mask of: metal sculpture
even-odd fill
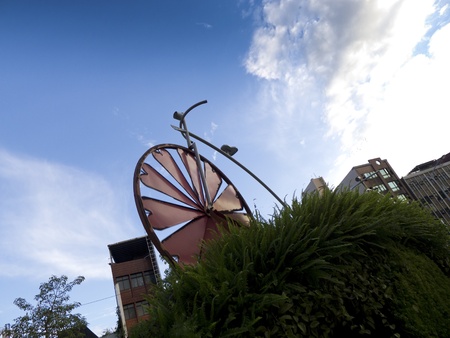
[[[220,225],[226,229],[229,221],[233,221],[241,225],[249,225],[251,217],[251,210],[237,189],[224,173],[208,160],[199,154],[193,138],[207,145],[231,160],[247,172],[261,184],[281,203],[285,206],[284,202],[257,177],[241,164],[231,157],[238,149],[224,144],[220,149],[192,133],[188,131],[185,119],[188,113],[196,107],[208,101],[202,101],[190,107],[185,113],[174,112],[174,118],[180,121],[179,127],[171,126],[176,130],[180,132],[187,141],[187,147],[171,144],[162,144],[152,147],[144,153],[137,163],[134,174],[134,195],[137,208],[140,218],[149,237],[159,252],[172,264],[194,264],[202,254],[202,242],[218,236]],[[162,237],[167,232],[167,237],[161,241],[157,233]]]

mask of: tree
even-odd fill
[[[328,190],[321,197],[317,194],[308,195],[300,202],[295,199],[290,207],[276,212],[272,219],[255,221],[250,227],[229,227],[229,232],[224,232],[222,237],[205,243],[206,250],[199,264],[182,268],[173,268],[164,282],[154,288],[148,298],[150,319],[139,324],[131,333],[131,337],[157,336],[162,337],[220,337],[225,336],[258,337],[358,337],[362,335],[384,337],[450,337],[450,245],[449,229],[417,204],[404,202],[372,192],[361,195],[351,191],[340,193]]]
[[[69,303],[69,294],[73,287],[82,283],[85,278],[80,276],[68,283],[68,277],[63,275],[59,277],[53,275],[49,279],[49,281],[41,284],[39,288],[41,292],[34,297],[37,304],[33,305],[29,303],[23,298],[18,298],[14,300],[14,304],[27,313],[25,315],[15,319],[11,329],[10,335],[15,338],[24,337],[36,338],[41,337],[51,338],[58,337],[62,337],[73,338],[82,336],[80,330],[87,325],[85,318],[78,314],[72,314],[72,311],[81,305],[79,302]]]
[[[119,307],[116,308],[117,320],[117,325],[115,329],[107,329],[103,332],[101,337],[105,337],[109,335],[113,334],[118,338],[123,338],[125,337],[123,327],[121,318],[120,311]]]

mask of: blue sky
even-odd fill
[[[399,176],[404,176],[417,164],[437,158],[449,152],[448,131],[449,120],[448,81],[450,77],[450,10],[448,1],[417,0],[377,1],[328,0],[316,1],[227,1],[16,1],[2,0],[0,6],[0,326],[22,314],[13,304],[14,298],[23,297],[31,301],[41,283],[51,275],[86,276],[86,281],[74,290],[72,297],[83,304],[79,309],[97,334],[116,325],[114,292],[109,265],[108,244],[145,234],[135,210],[131,184],[135,163],[149,146],[161,143],[179,143],[185,141],[170,128],[174,110],[181,111],[204,98],[209,102],[189,115],[189,129],[218,145],[228,143],[239,147],[236,158],[261,178],[282,198],[300,194],[313,177],[322,176],[332,185],[337,185],[351,168],[375,157],[387,158]],[[275,200],[247,175],[209,149],[200,146],[201,151],[230,177],[250,205],[270,214],[275,204]]]

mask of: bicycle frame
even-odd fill
[[[259,178],[247,168],[227,153],[200,137],[188,131],[188,130],[185,118],[190,111],[199,106],[207,103],[207,100],[203,100],[189,107],[184,113],[174,112],[173,118],[180,121],[179,127],[171,125],[172,128],[181,133],[186,140],[188,148],[194,151],[195,156],[203,188],[205,192],[205,196],[208,204],[208,211],[212,210],[212,203],[209,191],[206,182],[204,170],[200,164],[200,159],[197,146],[195,142],[190,139],[193,138],[201,142],[227,158],[237,165],[253,178],[267,190],[284,208],[289,206]]]

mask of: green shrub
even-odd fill
[[[230,225],[221,238],[207,243],[204,256],[198,265],[172,269],[163,283],[157,287],[149,298],[151,319],[140,327],[150,334],[161,337],[309,337],[358,336],[362,335],[415,337],[448,336],[450,306],[449,259],[449,234],[447,228],[414,203],[410,204],[372,193],[360,195],[356,193],[326,191],[322,196],[314,194],[306,196],[301,202],[294,198],[291,207],[278,211],[269,222],[255,220],[249,228]]]

